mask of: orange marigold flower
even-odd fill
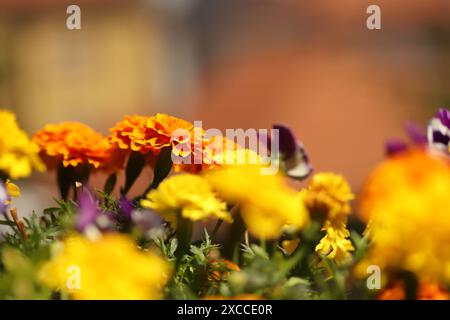
[[[220,258],[219,259],[215,259],[211,260],[210,265],[210,271],[209,280],[211,281],[216,280],[214,281],[219,281],[224,280],[229,276],[230,272],[235,271],[240,271],[240,269],[238,265],[231,261],[226,259]]]
[[[33,140],[40,148],[40,156],[49,168],[55,168],[60,162],[65,167],[71,166],[76,167],[80,165],[90,165],[96,168],[100,167],[104,168],[112,166],[112,161],[116,161],[119,158],[114,149],[106,138],[89,127],[83,124],[76,122],[64,122],[57,124],[48,124],[34,135]]]
[[[442,288],[435,282],[425,281],[421,281],[418,286],[417,291],[417,300],[449,300],[450,298],[449,292]],[[404,300],[406,296],[404,286],[401,281],[397,281],[391,286],[382,290],[380,294],[377,297],[378,300]]]
[[[378,300],[404,300],[405,298],[405,293],[403,284],[401,282],[397,282],[392,286],[384,289],[378,294],[377,299]]]
[[[258,153],[243,147],[234,141],[230,140],[225,137],[213,136],[207,139],[204,132],[198,132],[194,134],[194,130],[201,130],[198,128],[194,128],[191,133],[190,140],[180,141],[178,145],[174,146],[173,153],[177,156],[183,157],[188,160],[187,163],[174,163],[174,172],[183,172],[198,173],[203,170],[219,168],[225,165],[261,163],[261,159]]]
[[[172,135],[176,129],[183,129],[190,132],[194,126],[190,122],[165,114],[156,114],[155,116],[149,117],[137,115],[131,116],[127,116],[110,129],[111,133],[109,141],[122,149],[140,152],[142,154],[151,154],[155,155],[159,154],[160,149],[180,142],[172,139]]]
[[[130,149],[134,151],[140,151],[143,153],[149,152],[142,147],[145,147],[136,143],[139,137],[145,132],[145,128],[147,121],[148,117],[137,115],[132,116],[127,116],[121,121],[117,123],[114,127],[110,129],[111,133],[109,140],[112,144],[116,144],[120,149]]]
[[[171,145],[172,141],[172,135],[175,131],[179,129],[183,129],[190,132],[193,128],[193,124],[187,121],[165,114],[161,114],[157,113],[154,117],[150,117],[147,121],[147,126],[151,131],[155,137],[151,141],[153,148],[157,150],[167,146]]]
[[[435,282],[434,282],[425,281],[420,284],[418,291],[418,297],[416,297],[420,300],[448,300],[450,299],[450,295],[448,291],[444,289]]]

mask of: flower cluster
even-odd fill
[[[407,128],[412,144],[393,139],[386,144],[387,158],[373,170],[360,195],[356,196],[344,176],[330,172],[318,172],[305,182],[312,170],[305,148],[288,127],[277,124],[278,134],[270,136],[264,154],[221,136],[209,137],[206,130],[194,126],[191,122],[165,114],[127,116],[113,127],[108,137],[81,123],[69,122],[47,125],[30,139],[19,129],[12,113],[1,110],[0,161],[0,225],[5,227],[0,243],[0,298],[11,299],[333,299],[360,298],[391,299],[449,299],[450,273],[450,208],[449,111],[442,109],[430,122],[426,133],[410,123]],[[43,163],[55,170],[61,195],[54,206],[44,209],[42,213],[22,214],[12,204],[12,198],[20,196],[21,190],[10,180],[28,176],[33,169],[43,170]],[[368,266],[381,269],[380,290],[365,289]],[[146,188],[141,188],[136,182],[147,165],[154,172]],[[101,189],[90,178],[90,172],[107,173],[106,183]],[[280,171],[267,170],[275,163]],[[357,198],[356,215],[352,202]],[[133,186],[134,198],[128,195]]]

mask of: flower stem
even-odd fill
[[[177,222],[177,228],[176,233],[178,241],[178,245],[177,249],[175,253],[177,267],[190,247],[193,230],[193,222],[180,216],[179,215]]]
[[[222,219],[218,219],[213,230],[213,231],[211,235],[211,239],[214,240],[217,233],[220,227],[223,223],[224,220]]]

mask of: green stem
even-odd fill
[[[260,241],[260,245],[262,249],[266,252],[268,251],[266,251],[267,249],[266,240],[265,238],[261,238]]]
[[[129,191],[141,173],[146,163],[146,156],[138,152],[132,152],[128,159],[127,164],[125,170],[125,184],[121,191],[121,195],[126,195]]]
[[[309,250],[307,246],[298,245],[300,246],[295,250],[294,254],[290,256],[286,263],[284,265],[281,270],[281,274],[286,275],[293,269],[298,266],[299,262],[303,259],[305,255],[308,251]]]
[[[151,184],[145,189],[143,196],[145,197],[151,189],[156,189],[159,185],[169,174],[171,170],[173,164],[171,156],[172,154],[172,146],[162,148],[155,165],[154,170],[154,176]]]
[[[220,227],[223,223],[224,220],[222,219],[218,219],[216,223],[212,233],[211,236],[211,240],[214,240],[217,233]]]
[[[341,273],[339,271],[335,263],[327,258],[323,256],[322,260],[325,265],[330,271],[332,275],[332,280],[335,285],[333,288],[332,292],[335,296],[332,298],[339,300],[346,300],[347,296],[345,288],[345,276]]]
[[[243,236],[246,230],[245,224],[241,217],[240,210],[238,204],[230,211],[233,215],[234,220],[231,226],[230,231],[230,235],[229,240],[224,249],[224,257],[230,259],[235,263],[239,262],[239,254],[240,244]]]
[[[176,233],[178,242],[178,246],[176,252],[175,251],[176,260],[177,268],[186,253],[187,253],[190,247],[192,237],[193,229],[193,222],[190,220],[184,218],[179,215],[177,221],[177,228]]]

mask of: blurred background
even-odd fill
[[[0,107],[10,109],[17,113],[20,124],[31,134],[46,123],[67,120],[81,121],[104,133],[126,114],[164,112],[191,120],[202,120],[204,127],[225,128],[270,128],[273,123],[283,123],[291,126],[306,146],[316,171],[334,171],[346,175],[355,190],[359,190],[370,170],[383,158],[383,142],[390,137],[403,136],[403,125],[408,119],[423,124],[440,107],[450,105],[450,0],[338,0],[121,0],[0,0]],[[57,195],[53,177],[37,174],[32,179],[19,182],[24,195],[16,205],[24,211],[42,208],[51,204],[51,195]],[[370,31],[366,27],[367,7],[372,4],[381,6],[382,29]],[[77,4],[81,9],[81,30],[67,30],[66,25],[68,4]]]

